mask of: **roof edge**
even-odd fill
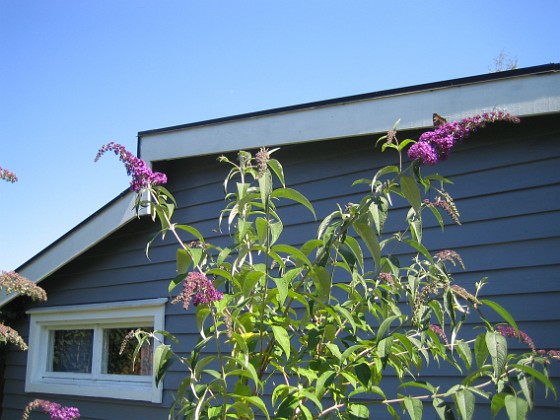
[[[433,90],[489,81],[506,79],[514,77],[552,73],[560,71],[560,63],[550,63],[548,64],[478,75],[421,84],[404,87],[385,90],[362,94],[351,95],[332,99],[316,101],[300,104],[287,106],[217,118],[205,120],[155,129],[146,130],[137,132],[138,137],[153,135],[195,127],[215,124],[279,113],[301,110],[309,108],[314,108],[349,102],[392,96],[428,90]]]
[[[48,246],[17,268],[16,272],[34,282],[38,283],[46,277],[95,245],[132,220],[137,216],[134,206],[136,198],[136,193],[128,190],[123,192]],[[0,293],[0,308],[18,296],[15,292],[7,295],[3,289]]]

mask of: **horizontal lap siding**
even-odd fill
[[[560,312],[556,309],[560,296],[559,272],[560,228],[560,135],[549,119],[544,118],[481,133],[452,153],[450,160],[434,170],[451,177],[455,183],[447,187],[457,201],[463,226],[456,226],[445,216],[448,226],[442,234],[433,216],[426,216],[425,237],[431,251],[452,248],[462,255],[468,271],[456,270],[456,281],[471,291],[480,277],[489,276],[489,283],[483,290],[484,295],[498,301],[514,314],[523,329],[531,335],[538,347],[559,348]],[[168,280],[174,276],[174,258],[176,246],[171,239],[156,239],[151,246],[149,261],[145,255],[145,244],[157,231],[157,226],[146,218],[132,222],[56,273],[43,283],[49,294],[48,306],[167,297]],[[393,153],[381,154],[374,150],[375,138],[363,137],[284,147],[272,155],[283,163],[287,185],[305,193],[315,206],[319,220],[336,209],[335,203],[357,202],[368,186],[350,187],[355,178],[370,178],[383,165],[397,162]],[[217,217],[224,206],[222,182],[230,167],[216,163],[216,155],[166,163],[161,166],[171,180],[169,186],[179,202],[174,221],[194,225],[212,244],[225,245],[228,241],[218,230]],[[80,407],[84,418],[124,418],[134,414],[138,418],[149,418],[140,413],[145,409],[153,419],[164,418],[173,400],[172,393],[184,377],[184,368],[176,363],[165,380],[164,402],[161,406],[107,399],[69,398],[60,400]],[[21,395],[24,383],[25,359],[19,352],[11,351],[8,357],[3,419],[14,418],[14,413],[37,395]],[[290,203],[280,203],[279,212],[285,224],[284,241],[298,246],[315,235],[318,224],[304,207]],[[180,306],[167,304],[166,328],[181,340],[178,350],[188,353],[197,340],[192,308],[186,316]],[[404,202],[395,198],[396,207],[386,228],[390,232],[403,228],[406,211]],[[559,408],[557,401],[547,399],[531,418],[552,418]],[[445,369],[429,373],[444,378],[454,373]],[[410,260],[409,249],[398,255],[404,265]],[[558,382],[558,370],[556,364],[550,371]],[[27,333],[27,324],[22,322],[20,331]],[[522,349],[521,344],[511,343],[515,348]],[[227,222],[221,228],[227,233]]]

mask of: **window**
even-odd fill
[[[28,311],[30,318],[30,331],[26,383],[25,392],[37,392],[150,401],[159,404],[162,399],[162,388],[155,386],[153,374],[153,349],[157,342],[145,343],[134,359],[135,339],[121,350],[124,339],[131,330],[141,329],[145,331],[163,330],[166,298],[149,300],[62,307],[39,308]]]

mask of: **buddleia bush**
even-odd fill
[[[539,350],[504,308],[479,294],[487,279],[482,279],[469,291],[454,280],[453,272],[465,268],[460,255],[452,250],[428,250],[422,239],[425,221],[434,218],[443,230],[447,220],[460,224],[460,212],[445,188],[449,180],[432,172],[425,176],[422,165],[434,165],[450,156],[451,148],[485,125],[496,121],[519,122],[508,113],[496,112],[441,125],[416,140],[398,141],[396,127],[378,141],[382,151],[396,153],[399,163],[378,169],[370,178],[357,180],[354,185],[367,185],[367,192],[356,202],[344,204],[316,223],[318,233],[299,246],[283,242],[282,203],[293,202],[316,218],[314,207],[304,195],[286,185],[283,167],[274,157],[275,150],[260,149],[255,155],[242,150],[235,161],[222,156],[219,160],[230,167],[224,182],[226,206],[216,218],[230,245],[214,246],[194,227],[172,222],[176,204],[171,193],[163,186],[163,176],[140,164],[117,146],[105,147],[119,155],[133,176],[132,188],[138,192],[137,209],[143,208],[162,224],[160,234],[173,236],[178,242],[176,257],[177,275],[170,281],[169,294],[190,313],[200,332],[197,344],[188,355],[173,352],[174,337],[163,331],[169,343],[160,343],[155,352],[156,382],[160,382],[175,359],[181,363],[185,372],[170,417],[194,419],[250,419],[258,417],[281,419],[367,419],[388,412],[393,418],[408,417],[419,420],[430,409],[429,417],[472,419],[476,401],[488,401],[493,416],[503,410],[512,419],[524,418],[533,407],[535,383],[542,383],[547,392],[556,394],[546,369],[559,352]],[[446,387],[425,372],[428,366],[449,366],[454,372],[454,384]],[[391,226],[403,226],[399,231],[386,231],[396,201],[407,203],[408,211]],[[522,354],[509,351],[507,337],[525,342],[528,350]],[[154,334],[135,333],[140,343]],[[140,167],[140,181],[135,178],[134,167]]]

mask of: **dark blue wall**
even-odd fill
[[[463,287],[472,290],[474,283],[484,276],[489,276],[490,282],[483,290],[485,295],[505,306],[517,318],[520,328],[530,334],[539,348],[560,348],[560,280],[558,275],[560,266],[560,133],[555,124],[555,117],[526,119],[521,125],[490,128],[471,139],[452,154],[451,159],[437,168],[439,172],[452,178],[455,184],[447,188],[455,198],[462,217],[463,226],[450,225],[442,234],[434,219],[425,232],[431,250],[453,249],[460,253],[468,270],[455,276]],[[19,300],[12,302],[11,308],[93,303],[165,297],[169,279],[174,276],[175,245],[170,241],[153,243],[149,261],[144,254],[145,244],[157,228],[149,219],[134,221],[49,277],[42,284],[49,294],[48,302],[41,305]],[[362,137],[284,147],[274,155],[283,163],[288,185],[306,194],[313,203],[320,219],[334,210],[336,203],[344,204],[359,199],[359,189],[350,187],[353,180],[372,176],[376,169],[394,160],[393,156],[374,150],[375,138]],[[24,394],[26,354],[10,347],[7,357],[2,420],[17,419],[26,403],[35,398],[47,398],[79,407],[84,419],[165,419],[176,388],[185,375],[180,366],[176,364],[165,380],[163,404],[32,394]],[[180,204],[175,220],[195,226],[213,243],[223,244],[225,239],[216,232],[218,212],[223,206],[222,180],[229,168],[216,162],[216,155],[175,161],[162,165],[170,179],[170,187]],[[279,209],[285,223],[285,241],[297,245],[315,234],[317,227],[309,212],[300,206],[286,205]],[[191,318],[178,306],[168,304],[165,328],[181,340],[178,350],[188,352],[198,337]],[[560,411],[559,401],[538,399],[538,405],[531,419],[558,418]],[[27,338],[28,324],[24,318],[15,326]],[[443,379],[455,373],[446,369],[430,373]],[[556,364],[549,368],[557,386],[560,366]],[[395,214],[404,216],[404,207],[394,209]]]

